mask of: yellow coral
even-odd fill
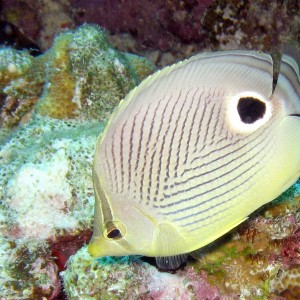
[[[47,115],[51,117],[59,119],[72,117],[77,114],[78,106],[73,100],[75,88],[75,77],[72,73],[72,67],[69,55],[70,50],[70,45],[72,41],[72,37],[69,33],[58,36],[53,47],[47,54],[45,54],[49,61],[47,65],[48,69],[48,76],[43,94],[36,106],[36,112],[42,115]]]
[[[123,54],[113,49],[108,43],[106,33],[97,26],[89,25],[84,25],[75,30],[69,30],[64,32],[56,37],[53,48],[48,51],[44,56],[47,77],[43,93],[35,108],[37,113],[55,118],[72,118],[79,114],[83,118],[93,119],[91,118],[101,119],[105,118],[110,114],[112,110],[125,95],[145,77],[154,71],[154,66],[143,58],[138,57],[134,55]]]
[[[47,115],[54,118],[61,119],[66,118],[73,117],[77,112],[78,107],[76,103],[72,101],[74,95],[75,83],[73,78],[71,74],[65,73],[62,72],[54,75],[51,81],[51,85],[49,88],[47,93],[41,98],[36,106],[36,111],[42,115]]]

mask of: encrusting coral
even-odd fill
[[[60,283],[58,275],[58,267],[51,256],[51,252],[44,245],[37,241],[27,242],[15,241],[11,239],[6,239],[0,236],[0,261],[1,265],[0,278],[0,300],[15,299],[57,299],[60,293]]]
[[[207,282],[207,276],[204,272],[197,274],[191,267],[178,271],[174,274],[164,272],[160,272],[157,268],[143,262],[138,256],[114,258],[106,257],[95,260],[87,253],[87,247],[83,247],[75,255],[71,257],[68,263],[68,269],[63,273],[65,288],[69,299],[93,299],[187,299],[218,299],[221,295],[217,288]],[[225,299],[231,299],[227,296]]]
[[[39,63],[41,58],[33,58],[28,52],[24,51],[23,52],[15,50],[11,48],[0,48],[0,122],[0,126],[11,127],[19,122],[26,121],[28,114],[33,108],[34,104],[38,101],[39,96],[42,90],[44,78],[44,71],[41,65]]]
[[[55,38],[53,47],[44,54],[37,57],[30,56],[28,52],[15,50],[11,48],[0,48],[0,85],[1,89],[0,116],[0,126],[9,127],[16,125],[20,122],[25,122],[34,107],[35,112],[42,115],[60,119],[77,117],[81,119],[95,118],[99,120],[107,117],[115,105],[135,86],[144,78],[155,70],[155,66],[143,58],[130,54],[123,53],[113,49],[108,42],[106,32],[96,26],[90,25],[84,25],[75,30],[66,30]]]
[[[47,117],[39,117],[35,116],[29,123],[10,134],[0,151],[1,166],[0,171],[0,179],[1,185],[0,196],[1,204],[0,208],[1,222],[0,229],[1,235],[10,246],[5,255],[14,257],[10,264],[4,264],[0,269],[0,282],[5,282],[5,290],[0,293],[5,299],[35,299],[34,294],[36,290],[42,291],[46,280],[50,280],[45,272],[30,266],[33,262],[26,259],[22,252],[18,251],[19,247],[26,249],[31,248],[27,256],[44,258],[43,268],[56,267],[51,275],[51,281],[57,284],[52,287],[53,293],[40,293],[40,295],[51,299],[60,291],[59,268],[63,269],[68,256],[75,253],[78,248],[89,239],[92,226],[93,202],[93,190],[91,176],[91,167],[95,143],[98,135],[103,129],[103,123],[94,121],[86,122],[54,120]],[[23,261],[19,268],[15,266],[15,271],[11,272],[15,261]],[[32,271],[23,273],[22,268]],[[40,257],[36,254],[41,248]],[[0,248],[4,247],[5,243],[1,243]],[[16,280],[20,283],[15,285]],[[7,277],[8,272],[11,276]]]
[[[82,118],[96,118],[100,119],[106,116],[119,101],[121,99],[146,76],[153,72],[154,67],[143,59],[136,56],[124,54],[111,48],[107,40],[106,33],[95,26],[85,25],[74,31],[68,31],[58,36],[55,40],[52,50],[45,54],[47,58],[46,70],[47,70],[46,82],[43,94],[36,106],[36,112],[56,118],[74,117],[78,115]],[[132,59],[135,64],[130,64]],[[137,61],[137,68],[134,67]],[[138,73],[143,70],[141,75]]]
[[[156,68],[143,58],[121,53],[111,48],[107,41],[105,32],[96,26],[85,25],[76,30],[62,32],[55,40],[54,47],[39,57],[31,57],[28,53],[6,48],[0,49],[0,82],[2,89],[0,147],[0,252],[4,254],[0,269],[0,299],[56,299],[61,291],[59,271],[64,269],[67,258],[89,240],[91,234],[94,199],[91,175],[91,166],[97,138],[103,129],[107,116],[128,91]],[[13,100],[15,105],[8,106]]]

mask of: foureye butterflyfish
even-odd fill
[[[270,55],[254,51],[226,51],[200,54],[161,70],[146,79],[125,98],[115,110],[97,144],[93,167],[93,176],[95,195],[94,233],[88,249],[93,257],[108,256],[139,255],[156,257],[158,266],[165,269],[179,267],[190,253],[214,241],[242,222],[254,211],[278,196],[300,177],[300,95],[299,68],[296,61],[291,57],[283,54],[278,74],[273,78],[274,63]]]

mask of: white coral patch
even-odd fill
[[[39,164],[34,164],[30,163],[23,165],[9,185],[9,189],[8,193],[11,200],[10,206],[16,213],[15,218],[21,232],[25,237],[46,239],[54,235],[56,230],[61,229],[72,229],[78,224],[75,218],[66,214],[67,206],[72,198],[71,190],[66,178],[69,170],[69,160],[63,148],[56,151],[49,160]]]

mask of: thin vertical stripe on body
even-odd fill
[[[217,187],[209,188],[205,185],[212,185],[226,175],[232,174],[245,164],[253,160],[258,154],[260,149],[253,155],[248,158],[247,153],[252,151],[260,145],[270,144],[263,131],[259,131],[247,138],[235,136],[234,140],[222,136],[216,137],[216,129],[220,121],[221,103],[211,105],[213,95],[219,97],[223,95],[224,91],[215,92],[209,89],[208,94],[202,89],[196,102],[195,95],[199,92],[199,88],[191,94],[191,91],[179,91],[177,98],[170,103],[172,97],[159,99],[156,105],[149,104],[146,109],[140,108],[138,113],[121,125],[120,150],[121,167],[119,173],[116,172],[114,154],[112,158],[116,181],[120,181],[122,189],[123,177],[127,178],[127,191],[132,194],[135,190],[133,186],[137,186],[139,191],[139,202],[150,204],[155,208],[165,209],[172,206],[180,212],[179,206],[187,201],[197,198],[216,190]],[[200,192],[190,197],[184,198],[177,198],[181,195],[200,188]],[[130,132],[129,143],[124,145],[124,131]],[[194,107],[192,121],[187,127],[187,116]],[[129,148],[128,152],[127,167],[124,163],[125,149]],[[201,183],[191,185],[191,181],[202,177]],[[183,136],[187,137],[188,146],[182,147]],[[135,162],[135,176],[132,180],[132,162]],[[159,122],[158,131],[153,132],[155,122]],[[257,164],[256,161],[246,172],[250,172]],[[137,115],[142,118],[142,122],[137,125]],[[237,175],[227,182],[231,183],[241,175]],[[209,200],[198,200],[199,206]],[[239,159],[241,163],[239,167],[233,165]],[[189,149],[194,139],[194,147],[193,152]],[[169,215],[173,213],[162,210],[163,214]],[[221,147],[216,148],[211,146],[218,143]],[[227,185],[218,182],[218,187]],[[137,152],[133,153],[132,148],[137,148]],[[214,178],[209,178],[210,174],[214,174]],[[194,122],[198,115],[199,122]],[[114,139],[111,139],[113,149]],[[182,117],[184,110],[186,117]],[[198,107],[201,102],[203,107]],[[154,204],[159,201],[160,205]],[[264,152],[259,158],[264,156]],[[204,171],[209,167],[209,171]],[[193,107],[194,103],[198,106]],[[192,208],[197,207],[193,204]],[[225,145],[222,140],[226,141]]]

